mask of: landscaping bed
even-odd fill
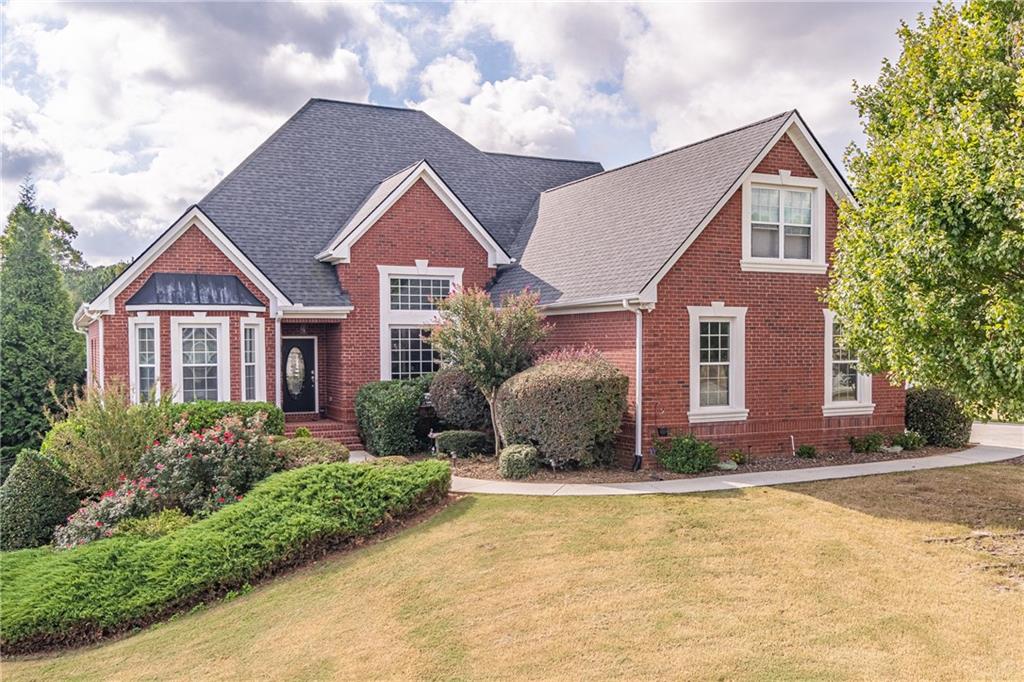
[[[773,455],[755,456],[748,462],[732,470],[715,469],[697,474],[683,474],[670,472],[656,465],[651,457],[645,458],[645,469],[635,472],[623,467],[553,470],[541,466],[522,481],[531,482],[586,483],[616,483],[682,479],[703,477],[853,464],[915,458],[946,454],[972,448],[973,444],[958,448],[930,446],[913,451],[905,451],[893,454],[883,452],[869,453],[838,452],[820,454],[813,458],[801,458],[790,455]],[[490,480],[500,480],[497,458],[492,457],[451,458],[452,475],[467,478]],[[431,459],[431,455],[421,455],[410,459],[420,460]]]

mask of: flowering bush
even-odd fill
[[[170,437],[162,442],[155,442],[142,457],[139,464],[140,473],[151,481],[153,488],[160,494],[162,507],[176,507],[189,514],[206,514],[237,500],[257,482],[271,473],[275,466],[275,455],[264,429],[265,414],[261,412],[244,421],[236,416],[227,416],[216,422],[214,426],[201,432],[194,431]]]
[[[98,500],[88,502],[68,518],[66,524],[57,528],[54,533],[54,544],[59,548],[65,549],[85,544],[94,540],[111,536],[118,523],[124,519],[144,516],[152,512],[157,505],[160,496],[145,477],[131,481],[125,480],[115,489],[105,491]]]

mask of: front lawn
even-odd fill
[[[329,559],[267,584],[246,595],[113,643],[46,658],[4,662],[4,679],[257,679],[675,678],[776,679],[1013,679],[1024,667],[1024,591],[1020,549],[1024,527],[1024,465],[1000,464],[702,495],[576,498],[468,497],[421,526],[379,544]],[[998,537],[971,537],[982,529]]]

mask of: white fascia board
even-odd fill
[[[283,306],[280,309],[281,317],[285,320],[298,318],[319,319],[344,319],[354,310],[354,306],[305,306],[301,304]]]
[[[485,250],[488,254],[488,267],[494,267],[511,263],[512,259],[477,220],[468,209],[426,161],[422,161],[402,182],[396,189],[391,192],[362,220],[358,224],[350,226],[336,242],[317,256],[319,260],[334,264],[350,262],[351,248],[416,182],[422,179]]]
[[[143,272],[172,244],[191,227],[196,227],[249,279],[269,298],[272,314],[279,306],[292,304],[290,300],[226,237],[209,217],[197,206],[192,206],[169,228],[154,242],[88,306],[89,311],[110,314],[114,313],[114,303],[118,295]]]
[[[635,294],[574,300],[570,302],[554,302],[537,306],[543,313],[550,316],[561,315],[612,312],[621,312],[625,310],[634,310],[638,309],[651,310],[655,308],[656,300],[648,300]]]

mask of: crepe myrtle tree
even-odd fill
[[[496,396],[499,388],[506,380],[532,364],[538,342],[543,339],[548,330],[537,307],[539,295],[527,291],[502,298],[500,307],[496,307],[487,293],[479,288],[469,288],[456,292],[438,303],[438,323],[431,329],[430,345],[439,352],[444,363],[461,368],[470,378],[486,399],[490,410],[496,455],[500,452],[502,441],[498,426]]]
[[[1024,416],[1024,2],[969,1],[961,6],[942,4],[898,31],[903,53],[895,63],[884,62],[877,84],[855,86],[855,103],[867,138],[863,149],[852,144],[846,155],[858,203],[842,205],[827,303],[843,322],[846,342],[857,350],[864,369],[888,372],[893,379],[951,391],[975,417],[998,415],[1013,420]]]

